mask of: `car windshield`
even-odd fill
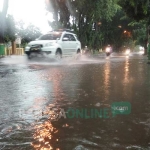
[[[62,33],[60,32],[53,32],[55,33],[51,33],[44,35],[41,36],[37,39],[40,40],[55,40],[60,39]]]

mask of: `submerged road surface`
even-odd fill
[[[80,60],[76,60],[71,58],[61,60],[60,62],[54,61],[49,61],[48,59],[36,58],[28,61],[24,56],[13,56],[0,59],[0,150],[85,150],[150,150],[150,65],[145,64],[147,61],[145,56],[132,56],[128,57],[120,56],[113,56],[109,59],[101,58],[83,58]]]

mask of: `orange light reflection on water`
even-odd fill
[[[105,96],[105,100],[108,100],[109,95],[109,91],[110,79],[110,62],[107,62],[104,67],[105,71],[104,69],[104,88]]]
[[[129,81],[129,60],[130,59],[126,58],[124,70],[124,84],[127,84]]]
[[[52,120],[56,120],[54,119],[58,117],[54,115],[56,115],[51,108],[57,108],[57,106],[55,106],[56,102],[56,101],[65,99],[64,98],[64,93],[62,89],[61,88],[61,82],[63,78],[63,74],[60,69],[55,68],[48,72],[44,74],[40,75],[40,79],[45,80],[51,82],[53,86],[53,90],[51,91],[49,91],[53,94],[53,98],[52,102],[54,103],[48,105],[42,113],[44,117],[45,116],[46,116],[46,120],[48,120],[44,122],[39,125],[35,125],[35,132],[33,136],[35,141],[32,144],[33,148],[36,150],[53,150],[54,148],[53,146],[60,140],[54,135],[58,134],[58,130],[55,128],[53,126],[50,121]],[[55,150],[59,150],[61,149],[57,147],[57,148],[55,147]],[[54,110],[59,112],[59,108],[58,110]]]
[[[31,144],[35,150],[53,150],[53,148],[51,144],[50,145],[51,141],[55,142],[53,141],[57,142],[58,140],[57,138],[56,140],[53,136],[56,132],[57,134],[57,130],[52,126],[52,124],[48,121],[44,122],[43,124],[37,125],[35,126],[35,130],[36,130],[33,136],[35,141]],[[57,148],[58,150],[60,149],[58,148]]]

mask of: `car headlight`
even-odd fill
[[[45,46],[44,47],[52,46],[56,43],[47,43],[43,45]]]
[[[27,47],[31,47],[30,43],[29,43],[25,46]]]

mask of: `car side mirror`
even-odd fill
[[[65,37],[61,40],[64,41],[69,41],[69,38]]]

